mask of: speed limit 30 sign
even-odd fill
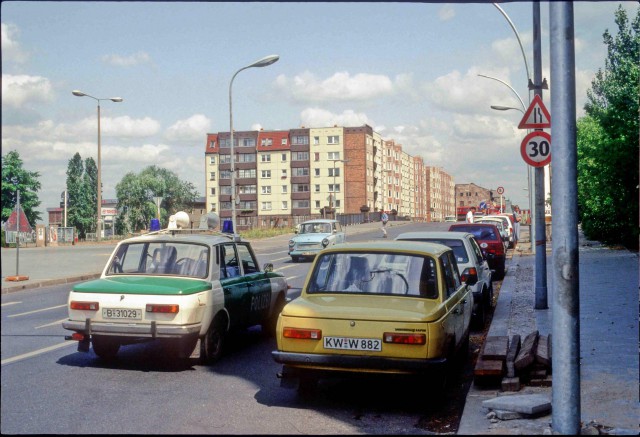
[[[534,167],[542,167],[550,163],[551,159],[551,135],[543,131],[533,131],[525,137],[521,144],[521,155],[526,163]]]

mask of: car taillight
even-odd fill
[[[320,340],[322,337],[322,331],[318,329],[289,328],[285,327],[283,330],[283,337],[287,338],[300,339],[305,339]]]
[[[157,313],[179,313],[179,305],[175,304],[146,304],[146,312]]]
[[[82,310],[97,311],[99,308],[99,303],[97,302],[72,301],[71,301],[70,304],[70,309],[75,310]]]
[[[422,345],[426,344],[426,335],[422,334],[393,333],[384,333],[383,337],[383,341],[386,343],[404,344],[411,345]]]
[[[477,277],[477,269],[474,267],[469,267],[462,272],[461,279],[462,282],[466,282],[467,279],[469,275],[476,275]]]

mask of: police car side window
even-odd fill
[[[238,253],[243,267],[244,274],[249,274],[259,272],[259,269],[256,261],[252,255],[247,245],[243,244],[237,244]]]

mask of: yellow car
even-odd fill
[[[307,276],[300,296],[287,304],[279,316],[276,329],[277,349],[271,353],[275,361],[284,366],[278,376],[282,387],[312,389],[320,378],[358,373],[414,375],[433,381],[443,381],[454,358],[467,356],[473,300],[470,287],[461,281],[453,252],[449,247],[434,243],[406,241],[339,244],[323,250],[317,256]],[[468,277],[466,282],[473,283],[478,278]]]

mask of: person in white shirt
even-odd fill
[[[387,238],[387,236],[386,225],[388,221],[388,215],[383,210],[381,217],[381,221],[382,225],[381,228],[383,236],[383,238]]]
[[[474,214],[476,210],[476,208],[475,207],[471,207],[467,213],[466,216],[466,222],[469,223],[473,223],[474,221]]]

